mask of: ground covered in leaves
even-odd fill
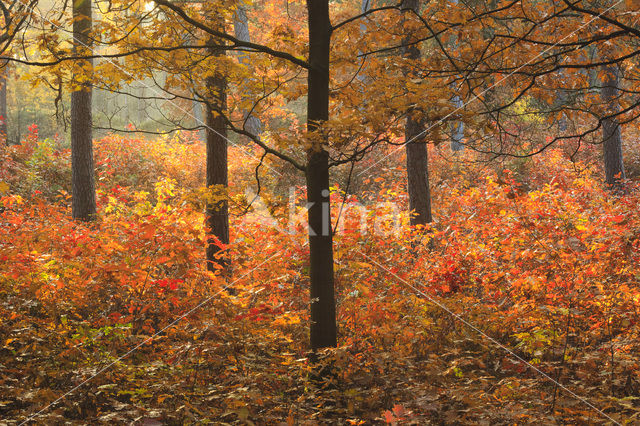
[[[233,276],[229,281],[203,268],[202,188],[201,147],[186,141],[107,138],[96,143],[100,221],[91,225],[70,221],[68,188],[69,152],[33,135],[26,143],[2,151],[0,236],[0,416],[5,423],[72,424],[108,424],[130,422],[149,425],[197,423],[260,424],[396,424],[638,423],[640,408],[639,344],[640,268],[640,186],[630,181],[625,192],[616,194],[602,187],[598,171],[569,161],[561,151],[550,151],[526,164],[504,164],[506,170],[469,165],[454,172],[438,155],[433,169],[435,224],[419,237],[408,231],[403,170],[384,163],[378,176],[359,183],[361,190],[347,196],[334,187],[335,215],[345,201],[335,243],[340,348],[322,353],[317,364],[309,363],[308,342],[307,246],[303,220],[290,226],[291,209],[303,218],[302,187],[290,204],[274,181],[297,181],[274,178],[262,195],[262,204],[277,220],[267,219],[256,206],[241,216],[247,200],[241,189],[250,180],[254,171],[232,151],[232,233]],[[322,365],[331,371],[320,380],[314,374]],[[367,210],[350,208],[357,202]]]

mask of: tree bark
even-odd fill
[[[310,282],[311,304],[310,343],[312,351],[327,347],[335,347],[337,343],[336,309],[334,291],[332,236],[329,190],[329,155],[326,149],[327,139],[320,128],[322,122],[328,120],[329,112],[329,58],[331,29],[328,0],[307,0],[309,33],[309,56],[307,120],[307,129],[309,133],[315,133],[313,146],[307,152],[306,179],[307,189],[310,255]]]
[[[77,70],[73,77],[75,84],[81,84],[71,94],[71,140],[72,162],[72,215],[74,219],[86,221],[94,220],[96,215],[95,185],[92,140],[92,112],[91,108],[92,86],[85,73]],[[92,27],[91,8],[91,0],[79,0],[73,2],[73,27],[74,49],[77,53],[90,51],[90,32]],[[92,59],[85,61],[92,70],[93,62]]]
[[[206,113],[206,145],[207,149],[206,160],[206,181],[207,187],[213,190],[219,200],[206,204],[206,229],[207,235],[206,250],[207,270],[214,271],[220,267],[228,271],[231,262],[225,254],[220,253],[223,249],[222,245],[229,245],[229,225],[227,193],[228,185],[227,136],[227,128],[222,114],[226,108],[226,78],[217,72],[212,76],[207,77],[206,82],[209,101]],[[224,55],[222,50],[212,50],[211,54],[218,56]]]
[[[413,213],[410,219],[411,227],[424,226],[432,221],[431,202],[428,166],[428,152],[424,134],[406,145],[406,161],[408,182],[409,202],[409,208]],[[408,117],[405,127],[405,140],[411,140],[424,130],[424,126],[413,118]]]
[[[4,137],[4,140],[7,145],[9,144],[8,130],[7,103],[7,75],[8,65],[5,61],[4,67],[0,69],[0,139]]]
[[[373,0],[361,0],[361,7],[360,12],[363,14],[367,12],[367,11],[371,9],[371,4]],[[364,19],[360,24],[360,31],[362,34],[366,33],[367,29],[367,24],[366,26]]]
[[[457,152],[464,150],[464,144],[462,143],[464,136],[464,121],[454,121],[451,126],[452,135],[451,138],[451,147],[452,151]],[[457,95],[455,95],[452,101],[453,104],[459,112],[463,108],[464,104],[463,100]]]
[[[455,152],[462,151],[464,148],[462,141],[464,137],[464,122],[460,120],[461,121],[454,121],[451,125],[451,149]],[[459,110],[464,106],[463,100],[457,95],[455,95],[452,100],[453,105]],[[458,41],[457,36],[454,36],[453,47],[455,49],[457,49]],[[459,0],[453,0],[453,3],[457,5]],[[452,87],[454,86],[452,83]]]
[[[235,13],[234,26],[235,37],[241,41],[250,42],[251,40],[249,29],[247,12],[244,5],[239,5]],[[262,124],[259,118],[249,114],[249,111],[243,110],[243,119],[245,120],[244,127],[247,131],[254,135],[259,136],[262,131]],[[250,60],[241,51],[240,54],[239,61],[243,64],[248,66]]]
[[[414,116],[414,109],[410,107],[405,128],[405,140],[410,142],[406,144],[406,158],[409,200],[409,207],[412,213],[410,221],[412,227],[423,226],[432,221],[431,204],[428,167],[428,153],[426,141],[425,128],[422,120],[418,119]],[[409,44],[412,40],[411,34],[406,34],[404,41],[405,46],[403,49],[405,57],[411,60],[420,59],[420,50],[416,44]],[[418,13],[418,0],[404,0],[402,6],[405,14]],[[406,79],[412,75],[412,69],[406,68],[404,72]]]
[[[203,115],[203,107],[202,103],[198,100],[193,99],[192,104],[192,110],[194,121],[196,126],[206,125]],[[200,128],[197,133],[200,141],[206,141],[206,128]],[[195,99],[195,91],[193,95]]]
[[[602,119],[603,139],[603,152],[606,183],[613,186],[619,186],[625,177],[625,173],[623,161],[621,130],[616,116]],[[601,97],[607,108],[607,116],[614,114],[620,110],[617,102],[618,92],[619,69],[616,65],[605,67],[604,71],[603,86],[601,90]]]

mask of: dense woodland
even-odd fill
[[[623,0],[1,0],[0,7],[0,414],[1,424],[349,424],[640,424],[640,1]]]

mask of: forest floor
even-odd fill
[[[233,278],[229,282],[203,268],[203,220],[198,199],[201,171],[193,165],[202,153],[157,141],[98,141],[99,221],[87,225],[71,221],[67,191],[54,185],[67,179],[68,153],[37,143],[2,154],[9,163],[1,200],[0,231],[0,415],[3,424],[192,424],[511,424],[534,423],[587,424],[637,423],[640,419],[640,211],[640,186],[630,181],[625,194],[614,195],[600,184],[598,172],[585,167],[579,174],[560,151],[547,152],[525,172],[473,170],[445,179],[444,167],[434,166],[434,204],[437,222],[419,239],[408,229],[406,213],[398,220],[390,205],[407,203],[399,168],[386,168],[364,193],[347,197],[368,206],[367,225],[363,228],[358,211],[343,213],[344,226],[334,237],[340,347],[323,352],[317,364],[309,363],[308,332],[307,248],[303,222],[290,233],[268,226],[256,212],[232,219]],[[276,195],[262,194],[273,214],[285,228],[286,206],[275,204]],[[238,161],[232,189],[253,174]],[[331,373],[321,380],[312,373],[325,364]],[[344,195],[336,188],[333,201],[339,207]]]

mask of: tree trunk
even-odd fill
[[[213,190],[217,200],[206,205],[206,230],[207,234],[206,251],[207,269],[214,272],[219,266],[227,270],[230,265],[228,257],[220,252],[224,249],[220,246],[229,244],[229,224],[227,195],[228,183],[227,140],[227,129],[222,113],[226,108],[226,78],[218,73],[206,78],[207,91],[210,104],[207,105],[206,127],[206,143],[207,147],[206,164],[206,173],[207,187]],[[219,57],[224,54],[222,50],[212,49],[211,54]]]
[[[357,77],[360,82],[366,85],[366,78],[364,66],[365,64],[365,60],[363,57],[362,62],[362,68],[360,69]],[[363,14],[371,9],[371,2],[374,0],[361,0],[361,8],[360,12]],[[360,32],[363,37],[366,35],[367,29],[366,20],[362,19],[360,25]],[[364,52],[358,51],[359,55],[360,55]]]
[[[336,308],[334,290],[332,237],[329,190],[329,155],[325,148],[326,137],[319,128],[322,122],[328,120],[329,110],[329,55],[331,31],[328,0],[307,0],[309,33],[309,57],[307,123],[308,132],[318,132],[312,148],[307,151],[306,180],[307,188],[310,258],[311,317],[310,332],[310,344],[313,351],[327,347],[335,347],[337,342]]]
[[[5,62],[4,67],[0,69],[0,141],[3,137],[5,142],[8,146],[9,142],[7,120],[8,120],[7,113],[7,86],[8,64],[9,63]]]
[[[464,136],[464,121],[453,121],[451,128],[452,133],[451,140],[451,147],[452,151],[457,152],[464,150],[464,144],[462,143]],[[463,109],[464,103],[462,99],[457,95],[452,100],[453,104],[459,112]]]
[[[361,0],[361,8],[360,12],[364,14],[365,13],[371,9],[371,4],[373,0]],[[367,29],[367,24],[366,26],[365,21],[364,18],[360,24],[360,31],[362,34],[366,33]]]
[[[409,206],[412,213],[410,223],[412,227],[420,226],[424,226],[432,221],[430,189],[429,183],[428,162],[428,152],[424,134],[406,145],[406,161],[408,182],[409,202]],[[409,141],[424,130],[424,126],[413,118],[409,116],[405,128],[405,139]]]
[[[464,137],[464,122],[460,120],[461,121],[454,121],[451,125],[451,149],[455,152],[462,151],[464,148],[462,141]],[[459,111],[463,108],[464,104],[463,100],[456,94],[451,101],[458,111]],[[457,36],[454,36],[453,47],[455,49],[457,49],[458,41]],[[459,0],[454,0],[453,3],[457,5]],[[451,87],[454,87],[453,83]]]
[[[410,142],[406,144],[406,155],[409,199],[409,205],[412,215],[410,221],[412,228],[419,225],[423,226],[432,221],[428,166],[428,153],[425,134],[423,133],[425,129],[422,121],[415,118],[412,107],[408,112],[408,116],[405,128],[405,140]],[[411,34],[407,34],[404,39],[404,55],[411,60],[420,59],[420,50],[416,44],[409,44],[412,40]],[[418,12],[418,0],[404,0],[402,6],[405,14],[412,14],[412,11]],[[412,71],[407,68],[404,73],[406,78],[411,77]]]
[[[249,42],[251,41],[249,29],[247,13],[244,5],[240,4],[238,7],[235,14],[234,25],[234,30],[236,38],[242,41]],[[249,111],[243,110],[243,119],[245,120],[244,129],[254,135],[259,136],[262,130],[262,124],[259,118],[249,114]],[[243,52],[239,52],[239,59],[242,64],[247,65],[250,63],[248,57]]]
[[[92,88],[90,81],[86,81],[88,77],[82,72],[78,71],[74,73],[74,81],[81,82],[81,87],[75,89],[71,94],[71,139],[72,161],[72,218],[85,221],[94,220],[96,215],[96,206],[92,138],[92,112],[91,108]],[[79,0],[73,2],[73,26],[74,50],[78,53],[90,53],[90,32],[92,27],[91,10],[91,0]],[[93,64],[92,59],[87,61],[91,70]]]
[[[623,161],[621,130],[616,116],[602,119],[603,137],[603,152],[606,183],[613,186],[619,186],[625,177],[625,173]],[[618,88],[619,70],[617,65],[605,67],[604,71],[603,86],[601,90],[602,101],[607,105],[607,111],[606,115],[614,114],[620,110],[617,102],[618,92]]]
[[[201,102],[195,99],[192,102],[192,109],[194,121],[196,126],[201,126],[206,125],[203,115],[203,106]],[[198,138],[202,141],[206,141],[206,128],[202,128],[198,130]],[[196,97],[195,92],[193,94],[194,99]]]

